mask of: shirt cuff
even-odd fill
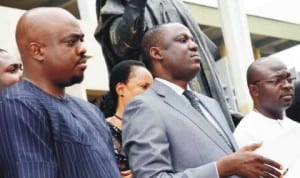
[[[214,162],[214,165],[216,173],[218,178],[220,178],[219,175],[216,162]]]

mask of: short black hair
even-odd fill
[[[144,63],[140,61],[134,60],[125,60],[115,65],[112,70],[110,74],[109,83],[109,92],[105,95],[102,98],[102,100],[100,104],[100,108],[106,117],[109,117],[113,115],[116,111],[116,109],[118,101],[118,96],[115,89],[117,84],[120,83],[127,83],[131,72],[132,71],[132,67],[137,66],[145,67]]]
[[[144,35],[141,46],[142,52],[141,57],[142,55],[142,59],[148,70],[152,71],[152,67],[151,58],[149,51],[151,47],[156,46],[163,45],[160,43],[162,43],[161,39],[163,38],[164,33],[163,31],[165,26],[166,26],[171,23],[167,23],[163,24],[157,25],[149,29]]]

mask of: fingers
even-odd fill
[[[252,177],[267,178],[282,178],[283,176],[283,174],[277,169],[273,167],[269,167],[271,166],[260,164],[262,165],[256,165],[256,166],[255,170],[250,171],[248,170],[250,172],[247,172],[246,176],[242,176],[245,177],[250,177],[248,178]]]
[[[266,164],[264,172],[264,176],[262,177],[282,177],[282,176],[281,172],[277,169],[274,168],[267,165]]]
[[[283,168],[283,166],[282,165],[275,161],[261,156],[261,158],[260,158],[263,164],[264,164],[271,167],[276,168],[280,170],[284,169]]]
[[[279,177],[277,178],[283,177],[283,174],[279,171],[283,169],[281,164],[278,163],[270,159],[260,156],[260,160],[262,164],[262,166],[260,168],[262,172],[261,178],[262,177],[266,178],[269,177]]]
[[[263,177],[261,178],[273,177],[277,178],[282,177],[281,171],[282,169],[282,165],[275,161],[249,151],[245,152],[241,152],[235,154],[232,162],[236,162],[238,163],[233,165],[235,165],[235,171],[233,172],[241,177]],[[252,145],[246,149],[250,150],[255,149],[256,146],[257,148],[257,144],[255,145]]]
[[[252,145],[245,146],[242,148],[240,149],[243,151],[254,151],[260,147],[262,146],[262,142],[257,142],[259,143],[250,144]]]
[[[288,167],[282,174],[282,176],[285,176],[287,173],[289,169]]]
[[[123,178],[126,177],[127,178],[127,176],[131,176],[131,171],[129,170],[125,170],[127,171],[121,171],[121,175]]]

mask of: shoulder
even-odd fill
[[[134,119],[139,120],[149,120],[149,116],[151,115],[151,119],[156,119],[155,115],[160,114],[156,112],[159,110],[156,108],[160,108],[162,103],[162,101],[159,97],[155,92],[154,90],[150,88],[142,94],[135,97],[126,105],[124,115],[124,120],[125,122],[130,119],[130,120],[134,118]]]
[[[67,95],[69,101],[78,106],[79,107],[88,108],[96,111],[100,111],[100,109],[95,105],[83,99],[76,97],[75,96]]]
[[[237,127],[237,129],[240,128],[245,127],[249,127],[247,126],[255,124],[257,119],[256,118],[260,119],[261,116],[259,115],[260,114],[253,111],[250,111],[249,113],[245,115],[239,123]]]
[[[0,99],[1,103],[5,103],[5,107],[10,108],[14,108],[14,110],[17,110],[22,108],[26,108],[30,110],[35,114],[40,113],[44,107],[42,103],[47,103],[47,99],[42,95],[36,87],[29,83],[25,81],[22,81],[4,90],[0,94]]]
[[[199,97],[201,101],[204,101],[213,103],[217,103],[218,102],[214,99],[199,93],[195,92],[198,97]]]
[[[0,92],[2,94],[0,95],[2,99],[8,99],[25,98],[35,98],[32,96],[35,96],[35,87],[31,84],[23,80],[23,81],[17,83],[7,88]]]
[[[234,136],[242,135],[247,133],[248,134],[254,133],[257,132],[257,129],[261,130],[261,125],[260,120],[261,122],[263,118],[261,118],[260,114],[256,112],[252,111],[250,111],[239,123],[234,131]]]
[[[98,118],[99,118],[100,116],[101,120],[105,120],[105,118],[103,112],[95,105],[87,101],[77,97],[73,96],[67,95],[68,99],[71,103],[72,104],[70,105],[75,107],[84,114],[94,116]]]
[[[285,116],[284,118],[285,122],[286,122],[292,126],[298,126],[299,128],[300,124],[300,123],[291,119],[290,118]]]
[[[152,88],[150,86],[150,88],[146,90],[146,91],[141,94],[136,96],[131,100],[130,101],[128,104],[133,103],[137,104],[138,103],[147,103],[152,104],[150,103],[155,104],[152,102],[156,101],[156,102],[160,101],[157,99],[160,98],[158,93]]]

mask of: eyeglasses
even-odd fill
[[[276,78],[264,80],[260,80],[253,82],[254,85],[258,83],[265,83],[277,85],[284,85],[286,81],[290,84],[297,78],[294,77],[289,77],[285,78]]]

